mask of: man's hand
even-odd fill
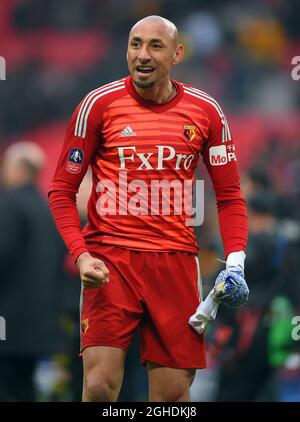
[[[221,303],[228,307],[233,309],[238,308],[242,306],[246,303],[248,299],[249,291],[247,284],[244,278],[244,273],[242,269],[238,267],[230,267],[225,270],[221,271],[216,280],[214,288],[212,292],[212,297],[217,303]]]
[[[232,266],[221,272],[217,277],[214,288],[210,292],[204,301],[201,302],[196,311],[189,319],[189,323],[200,335],[204,330],[207,322],[215,320],[219,305],[221,303],[230,308],[238,308],[244,305],[248,301],[249,290],[246,282],[244,278],[244,271],[239,267]]]
[[[80,274],[81,282],[85,288],[99,288],[105,283],[109,282],[109,272],[107,268],[104,263],[100,260],[91,256],[88,252],[85,252],[80,255],[77,260],[76,264],[79,270]]]

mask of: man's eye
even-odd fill
[[[139,43],[138,42],[135,42],[131,43],[131,46],[134,48],[138,48],[139,47]]]
[[[161,48],[161,45],[159,44],[153,44],[153,48],[157,49]]]

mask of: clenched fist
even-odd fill
[[[76,264],[79,270],[80,274],[81,282],[85,288],[97,288],[101,287],[105,283],[109,283],[109,272],[105,264],[100,260],[91,256],[88,252],[85,252],[80,255],[77,260]]]

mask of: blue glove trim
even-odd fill
[[[219,303],[222,303],[226,306],[230,308],[238,308],[242,306],[247,302],[249,294],[249,290],[246,282],[244,278],[244,273],[239,267],[235,267],[230,269],[224,270],[219,274],[216,280],[212,295],[214,300]]]

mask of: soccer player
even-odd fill
[[[62,151],[49,194],[50,206],[58,228],[78,267],[82,283],[81,312],[82,339],[81,350],[84,368],[83,401],[116,401],[121,387],[126,353],[137,327],[141,337],[141,359],[148,369],[149,401],[190,401],[189,391],[196,369],[205,367],[205,348],[203,331],[188,321],[202,299],[197,255],[198,250],[193,229],[186,221],[190,218],[189,207],[182,207],[186,200],[180,189],[194,180],[194,171],[201,155],[210,175],[215,191],[227,270],[234,289],[242,278],[247,238],[247,221],[245,203],[241,194],[234,145],[226,119],[218,103],[203,91],[171,79],[171,68],[182,60],[185,49],[178,42],[178,32],[174,24],[160,16],[148,16],[135,24],[129,34],[127,57],[130,76],[108,84],[90,92],[77,107],[70,121]],[[82,233],[76,208],[76,194],[89,164],[92,168],[93,186],[88,204],[88,223]],[[224,284],[222,279],[215,300]]]

